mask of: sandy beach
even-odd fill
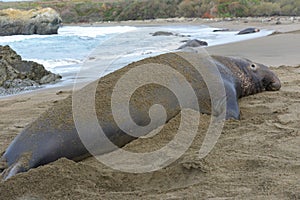
[[[155,172],[140,174],[126,173],[111,169],[92,157],[77,163],[63,158],[53,163],[33,169],[28,172],[20,174],[4,182],[0,182],[0,199],[118,199],[273,199],[300,199],[300,56],[300,22],[276,24],[272,23],[234,21],[222,21],[218,22],[206,22],[210,26],[234,29],[253,27],[272,29],[279,33],[267,37],[206,48],[210,54],[240,56],[271,66],[273,71],[278,75],[282,83],[281,91],[262,93],[243,98],[239,102],[241,110],[241,121],[227,120],[222,134],[212,152],[203,159],[198,159],[198,152],[203,140],[206,130],[201,127],[190,149],[179,159],[166,168]],[[66,98],[72,91],[72,87],[46,89],[0,99],[0,152],[3,152],[16,135],[28,124],[37,118],[42,113],[62,99]],[[138,150],[151,151],[153,147],[167,142],[179,123],[180,114],[167,123],[161,133],[149,139],[137,139],[123,148]],[[200,124],[206,127],[209,121],[210,117],[202,114]]]

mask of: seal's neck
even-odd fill
[[[250,76],[252,75],[246,70],[248,69],[239,68],[241,67],[236,66],[234,70],[232,70],[232,72],[236,78],[237,88],[236,87],[238,95],[237,93],[238,98],[251,95],[262,92],[263,90],[263,86],[260,80],[254,76]]]
[[[262,91],[263,91],[263,85],[261,81],[256,77],[252,75],[251,74],[246,67],[242,67],[246,64],[242,62],[243,61],[238,62],[235,58],[218,56],[213,56],[214,59],[216,59],[218,68],[221,71],[223,76],[229,78],[235,82],[236,95],[239,98],[246,96],[247,96],[258,93]]]

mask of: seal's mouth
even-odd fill
[[[267,91],[276,91],[280,89],[281,88],[281,84],[279,80],[278,81],[272,82],[268,84],[265,88]]]

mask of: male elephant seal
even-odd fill
[[[5,180],[16,174],[54,161],[62,157],[78,161],[90,156],[90,154],[81,142],[74,124],[72,112],[72,98],[71,96],[59,102],[43,114],[35,121],[30,124],[16,137],[8,147],[2,156],[0,162],[0,169],[2,172],[2,178]],[[200,74],[187,60],[182,58],[179,53],[168,53],[136,62],[102,78],[98,82],[95,99],[95,106],[99,123],[108,138],[119,147],[123,146],[136,138],[125,133],[117,126],[114,120],[111,109],[111,95],[115,84],[125,73],[137,66],[149,63],[156,63],[167,65],[183,75],[193,88],[198,99],[200,111],[206,113],[210,113],[210,97],[205,82]],[[213,61],[219,69],[225,87],[227,103],[227,107],[226,118],[239,119],[239,109],[237,99],[245,96],[250,95],[267,90],[272,91],[280,89],[281,85],[279,80],[274,73],[265,66],[246,59],[232,57],[212,56]],[[180,112],[180,107],[175,95],[166,88],[155,84],[150,84],[146,86],[138,88],[132,96],[130,102],[130,108],[132,119],[140,126],[149,124],[149,117],[148,112],[150,107],[155,104],[161,104],[166,110],[167,120],[169,120]],[[101,146],[99,153],[105,153],[113,150]],[[90,84],[80,90],[83,94],[90,89]],[[86,126],[89,126],[88,116],[82,116],[86,121]],[[193,53],[181,53],[187,55],[183,57],[193,56]],[[207,68],[211,66],[199,66]]]

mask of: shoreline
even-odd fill
[[[279,32],[286,33],[286,32],[299,30],[300,28],[293,27],[298,24],[300,27],[300,16],[295,17],[285,16],[277,16],[275,17],[256,17],[234,18],[212,18],[208,19],[204,18],[166,18],[146,20],[139,20],[117,21],[108,21],[88,23],[67,23],[62,25],[65,26],[116,26],[146,26],[152,27],[150,26],[171,25],[208,25],[217,28],[227,28],[235,30],[239,30],[239,29],[251,26],[260,26],[276,30]],[[283,25],[285,29],[281,27]]]
[[[107,26],[126,25],[130,25],[143,26],[147,25],[152,26],[152,25],[179,24],[177,25],[186,24],[216,24],[225,23],[233,25],[236,24],[245,24],[245,25],[249,24],[278,25],[284,25],[295,24],[300,23],[300,16],[276,16],[272,17],[248,17],[226,18],[187,18],[183,17],[179,18],[160,18],[156,19],[138,20],[116,21],[103,21],[88,23],[89,22],[77,23],[67,23],[62,25],[78,26],[76,25],[88,26],[92,25],[93,26]]]

